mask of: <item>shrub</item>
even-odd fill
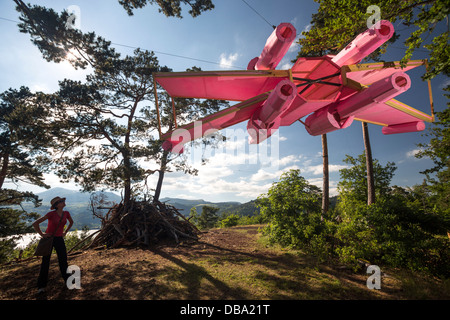
[[[241,218],[239,215],[235,214],[230,214],[225,218],[220,221],[220,227],[223,228],[230,227],[238,225]]]

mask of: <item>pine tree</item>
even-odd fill
[[[181,13],[182,9],[180,4],[189,5],[191,8],[188,13],[193,17],[196,17],[204,11],[213,9],[214,6],[211,0],[149,0],[119,0],[119,3],[122,5],[129,15],[133,15],[133,10],[145,7],[148,4],[156,4],[160,7],[159,12],[163,13],[168,17],[175,17],[182,18]]]
[[[175,128],[175,124],[181,125],[216,111],[229,104],[222,101],[204,101],[197,99],[175,99],[174,104],[177,111],[174,116],[171,98],[157,87],[160,107],[159,113],[154,109],[155,94],[153,72],[169,72],[169,68],[160,65],[153,52],[136,49],[133,55],[122,57],[115,51],[110,42],[92,32],[84,33],[79,30],[66,27],[68,15],[64,10],[60,15],[51,9],[38,6],[27,7],[20,1],[15,1],[19,4],[17,9],[21,14],[20,31],[30,34],[33,42],[41,51],[45,60],[57,62],[68,59],[75,68],[92,68],[92,74],[88,75],[85,82],[68,80],[60,81],[60,90],[48,98],[52,101],[53,115],[62,133],[55,148],[59,153],[55,160],[55,172],[65,181],[73,180],[82,186],[84,191],[91,191],[101,188],[107,188],[123,191],[124,204],[128,204],[132,197],[141,193],[149,175],[159,172],[159,179],[154,197],[158,200],[161,189],[164,173],[172,169],[188,173],[195,174],[196,170],[190,167],[184,155],[172,155],[162,149],[159,134],[159,128],[166,132]],[[144,169],[142,163],[155,160],[160,168]]]
[[[47,171],[47,166],[50,161],[47,149],[53,140],[52,130],[49,130],[48,119],[50,115],[47,102],[43,94],[32,94],[27,87],[22,87],[18,90],[10,89],[0,94],[0,189],[2,188],[6,179],[10,179],[11,182],[17,182],[21,181],[43,187],[49,187],[44,183],[43,172]]]

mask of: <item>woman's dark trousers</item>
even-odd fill
[[[53,247],[57,254],[60,271],[62,276],[64,280],[64,284],[66,284],[66,281],[69,276],[67,273],[68,264],[67,261],[67,253],[66,248],[63,237],[54,237],[53,242]],[[37,283],[38,288],[45,288],[47,284],[50,261],[51,255],[43,256],[39,275],[38,280],[38,285]]]

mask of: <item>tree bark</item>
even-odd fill
[[[322,218],[328,212],[329,208],[329,170],[328,155],[327,138],[326,134],[322,134],[322,142],[323,164],[323,183],[322,204]]]
[[[159,201],[159,198],[161,193],[162,185],[166,169],[167,164],[167,160],[169,153],[168,151],[164,151],[163,154],[161,161],[161,164],[159,172],[159,176],[153,200],[155,202]]]
[[[3,154],[3,156],[2,165],[0,173],[0,189],[1,189],[5,180],[9,163],[9,153],[7,152]]]
[[[133,122],[134,115],[137,109],[138,104],[142,98],[137,97],[134,102],[133,106],[130,110],[130,114],[128,116],[127,131],[125,135],[124,147],[122,152],[123,156],[124,166],[124,205],[127,207],[131,199],[131,167],[130,144],[130,138]]]
[[[372,154],[369,135],[367,123],[363,122],[362,123],[363,135],[365,150],[366,159],[367,177],[367,196],[368,194],[367,203],[369,205],[375,203],[375,191],[374,180],[373,165]]]
[[[128,155],[124,156],[124,197],[123,201],[125,206],[127,207],[130,202],[131,198],[131,171],[130,173],[131,167],[131,163],[130,159]]]

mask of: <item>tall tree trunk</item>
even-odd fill
[[[0,189],[1,189],[5,180],[9,163],[9,153],[7,152],[5,152],[2,157],[3,159],[1,165],[2,165],[0,173]]]
[[[124,206],[127,207],[130,202],[131,198],[131,163],[130,159],[128,155],[124,156]]]
[[[127,130],[125,135],[123,151],[122,150],[124,165],[124,206],[127,207],[130,202],[131,198],[131,169],[132,161],[131,163],[130,141],[130,137],[133,125],[134,115],[137,109],[138,104],[142,98],[135,98],[134,104],[130,110],[130,114],[128,115]]]
[[[323,164],[323,184],[322,205],[322,218],[328,212],[329,206],[329,180],[328,155],[327,138],[326,134],[322,134],[322,142]]]
[[[159,176],[153,200],[155,202],[159,201],[159,198],[161,193],[162,185],[166,169],[167,164],[167,160],[169,153],[168,151],[164,151],[163,154],[161,161],[161,164],[159,172]]]
[[[363,135],[365,150],[366,159],[367,177],[367,189],[368,193],[367,204],[370,205],[374,203],[375,203],[375,191],[374,180],[373,165],[372,154],[369,135],[367,123],[363,122],[362,123]]]

